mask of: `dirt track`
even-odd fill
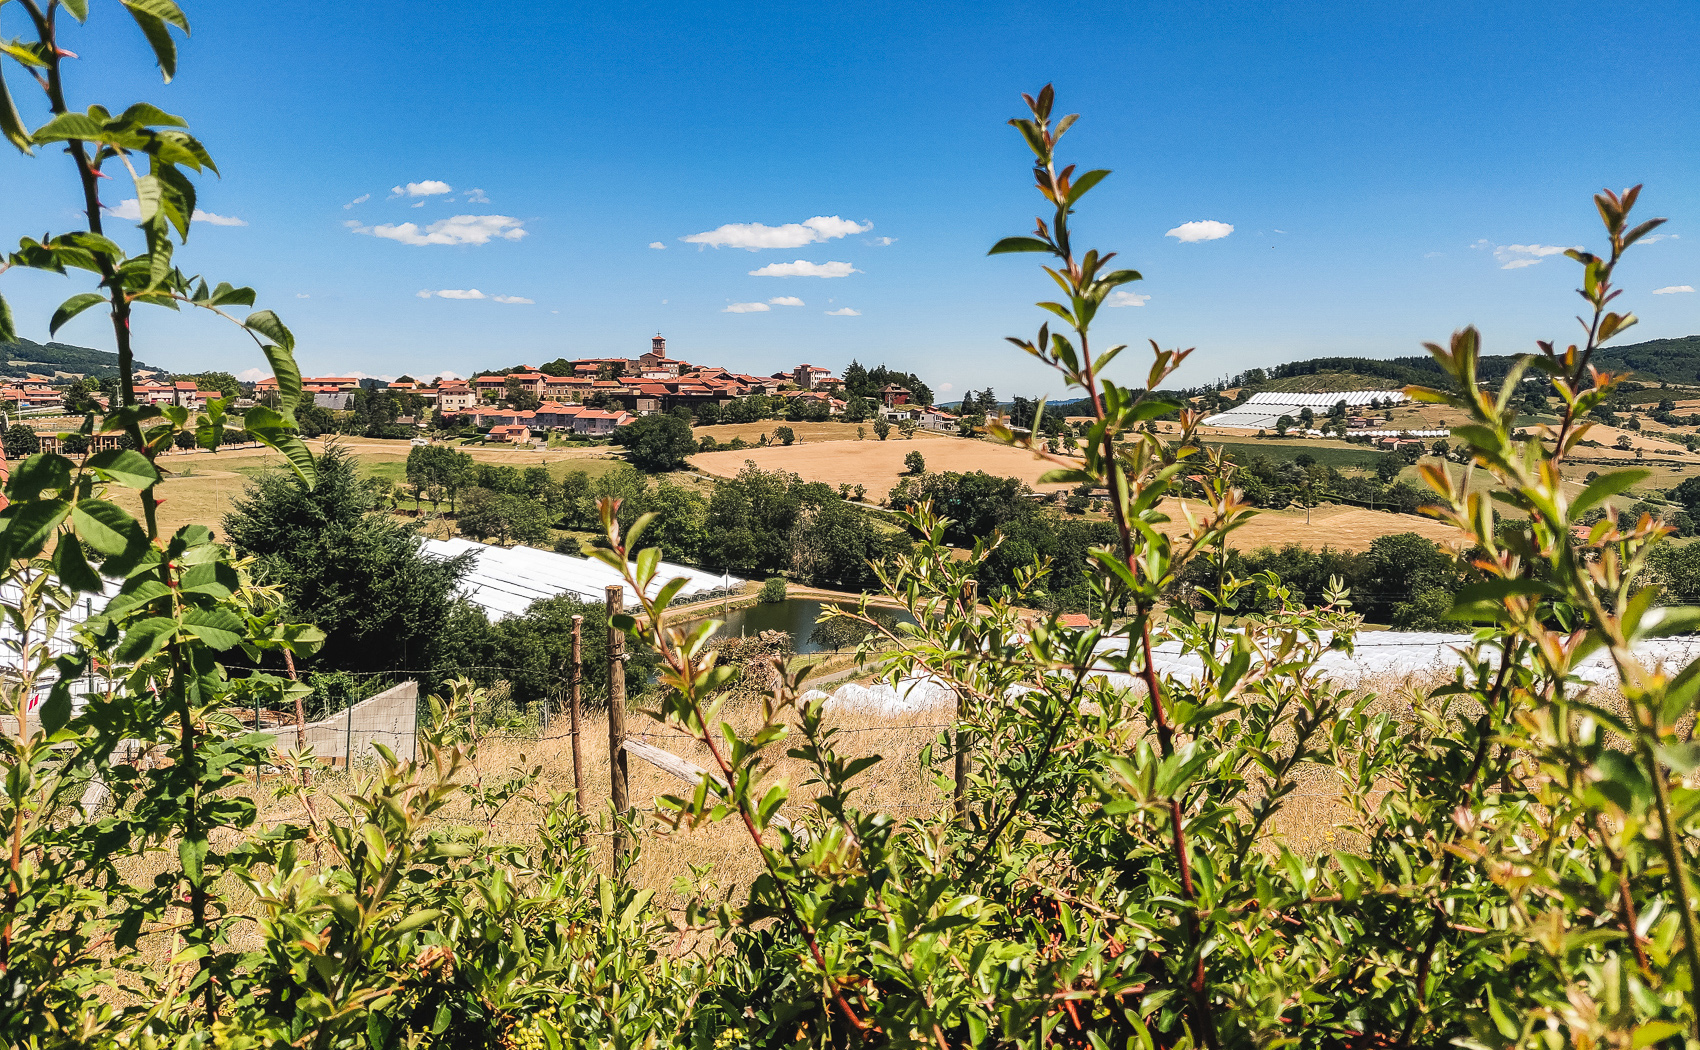
[[[804,442],[793,445],[697,454],[690,461],[698,470],[724,477],[735,475],[750,460],[763,470],[788,470],[810,481],[866,486],[869,498],[881,500],[906,472],[904,460],[909,451],[921,452],[928,472],[983,470],[994,475],[1017,478],[1040,490],[1062,489],[1065,485],[1040,485],[1037,480],[1055,465],[1025,452],[983,440],[943,437],[921,440],[903,440],[894,435],[887,440]]]

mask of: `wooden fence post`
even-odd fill
[[[628,784],[628,760],[624,749],[625,725],[624,633],[615,626],[613,619],[623,611],[623,585],[611,585],[606,588],[607,635],[609,755],[612,805],[617,820],[624,818],[629,807]],[[613,838],[614,861],[617,873],[625,857],[627,846],[624,834],[617,826]]]
[[[953,806],[956,820],[965,827],[967,822],[966,795],[966,784],[968,773],[969,734],[962,728],[962,721],[966,715],[966,695],[958,692],[954,748],[954,783]],[[962,587],[961,611],[964,616],[972,616],[977,608],[976,590],[977,586],[975,579],[968,579]],[[970,644],[977,644],[977,637],[970,634]]]
[[[582,615],[574,615],[572,619],[570,679],[570,729],[575,795],[577,810],[581,815],[586,812],[580,736],[581,722],[582,646]]]

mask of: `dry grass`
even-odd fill
[[[1068,486],[1039,484],[1038,479],[1055,465],[1032,454],[988,441],[917,433],[916,441],[902,440],[895,431],[886,442],[871,438],[865,441],[839,440],[696,454],[691,461],[698,469],[722,477],[734,476],[750,460],[763,470],[781,470],[836,487],[841,484],[865,485],[870,498],[882,499],[907,471],[903,461],[910,451],[921,451],[929,472],[970,472],[981,470],[994,475],[1017,478],[1039,490],[1058,490]]]
[[[228,448],[216,452],[175,452],[161,457],[157,463],[166,478],[157,491],[163,502],[158,511],[161,531],[168,534],[187,524],[201,524],[217,530],[233,499],[242,494],[246,478],[259,470],[284,467],[284,457],[263,447]],[[521,467],[545,465],[557,479],[575,469],[597,474],[623,466],[625,461],[604,447],[529,450],[475,445],[462,449],[477,461]],[[338,442],[352,453],[364,472],[400,481],[410,446],[409,441],[341,438]],[[141,516],[140,494],[134,490],[113,486],[110,497],[137,517]],[[322,452],[325,442],[317,438],[309,442],[315,453]]]

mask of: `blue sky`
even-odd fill
[[[573,356],[639,353],[659,329],[675,356],[762,373],[804,361],[840,369],[852,358],[914,370],[947,400],[990,385],[1002,396],[1061,392],[1058,383],[1002,340],[1036,331],[1051,286],[1031,256],[984,257],[996,238],[1026,232],[1039,208],[1021,139],[1004,121],[1020,112],[1019,92],[1055,82],[1062,110],[1084,115],[1064,142],[1067,159],[1114,170],[1076,218],[1079,242],[1113,250],[1144,275],[1141,304],[1102,313],[1097,340],[1198,347],[1179,380],[1196,383],[1258,365],[1323,354],[1404,355],[1468,322],[1482,326],[1490,352],[1515,352],[1574,333],[1576,266],[1547,249],[1601,242],[1588,194],[1645,181],[1643,214],[1671,216],[1666,238],[1634,255],[1621,281],[1643,323],[1629,340],[1700,333],[1700,293],[1656,289],[1700,286],[1699,7],[1679,4],[1006,4],[265,4],[184,0],[195,34],[182,47],[177,81],[162,87],[136,30],[113,3],[97,3],[90,26],[66,33],[72,105],[150,100],[189,119],[224,171],[201,185],[201,208],[246,225],[197,224],[178,261],[212,278],[250,284],[294,328],[309,373],[430,374]],[[0,236],[68,229],[77,198],[67,159],[47,151],[0,158]],[[262,364],[234,330],[214,320],[152,311],[137,322],[138,357],[180,371]],[[13,270],[0,278],[25,335],[44,340],[51,307],[82,284]],[[109,348],[111,332],[90,312],[60,332],[63,340]],[[31,85],[12,69],[6,76],[32,125],[46,119]],[[801,261],[843,277],[751,275]],[[1189,222],[1233,231],[1205,241],[1169,235]],[[24,31],[17,6],[0,8],[0,36]],[[1144,356],[1128,352],[1119,377],[1137,384]],[[102,199],[115,208],[134,193],[114,179]]]

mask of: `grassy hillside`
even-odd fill
[[[55,342],[39,344],[27,339],[21,339],[11,343],[0,343],[0,376],[21,377],[31,373],[51,375],[59,371],[107,377],[118,375],[118,357],[116,353]],[[151,367],[137,360],[135,367],[140,370]]]
[[[1309,374],[1289,376],[1270,381],[1258,387],[1258,391],[1291,392],[1315,392],[1380,391],[1400,389],[1409,382],[1420,381],[1415,379],[1400,381],[1384,376],[1371,375],[1353,371],[1328,371]]]
[[[1439,368],[1427,354],[1381,360],[1357,357],[1327,357],[1287,363],[1265,370],[1266,380],[1257,384],[1257,389],[1281,391],[1326,391],[1395,387],[1413,383],[1432,384],[1440,378]],[[1700,381],[1700,335],[1603,348],[1595,354],[1594,363],[1603,370],[1634,373],[1634,378],[1642,382],[1665,382],[1689,385]],[[1479,375],[1489,382],[1503,377],[1516,356],[1512,355],[1483,356]],[[1240,376],[1242,382],[1252,377]]]

